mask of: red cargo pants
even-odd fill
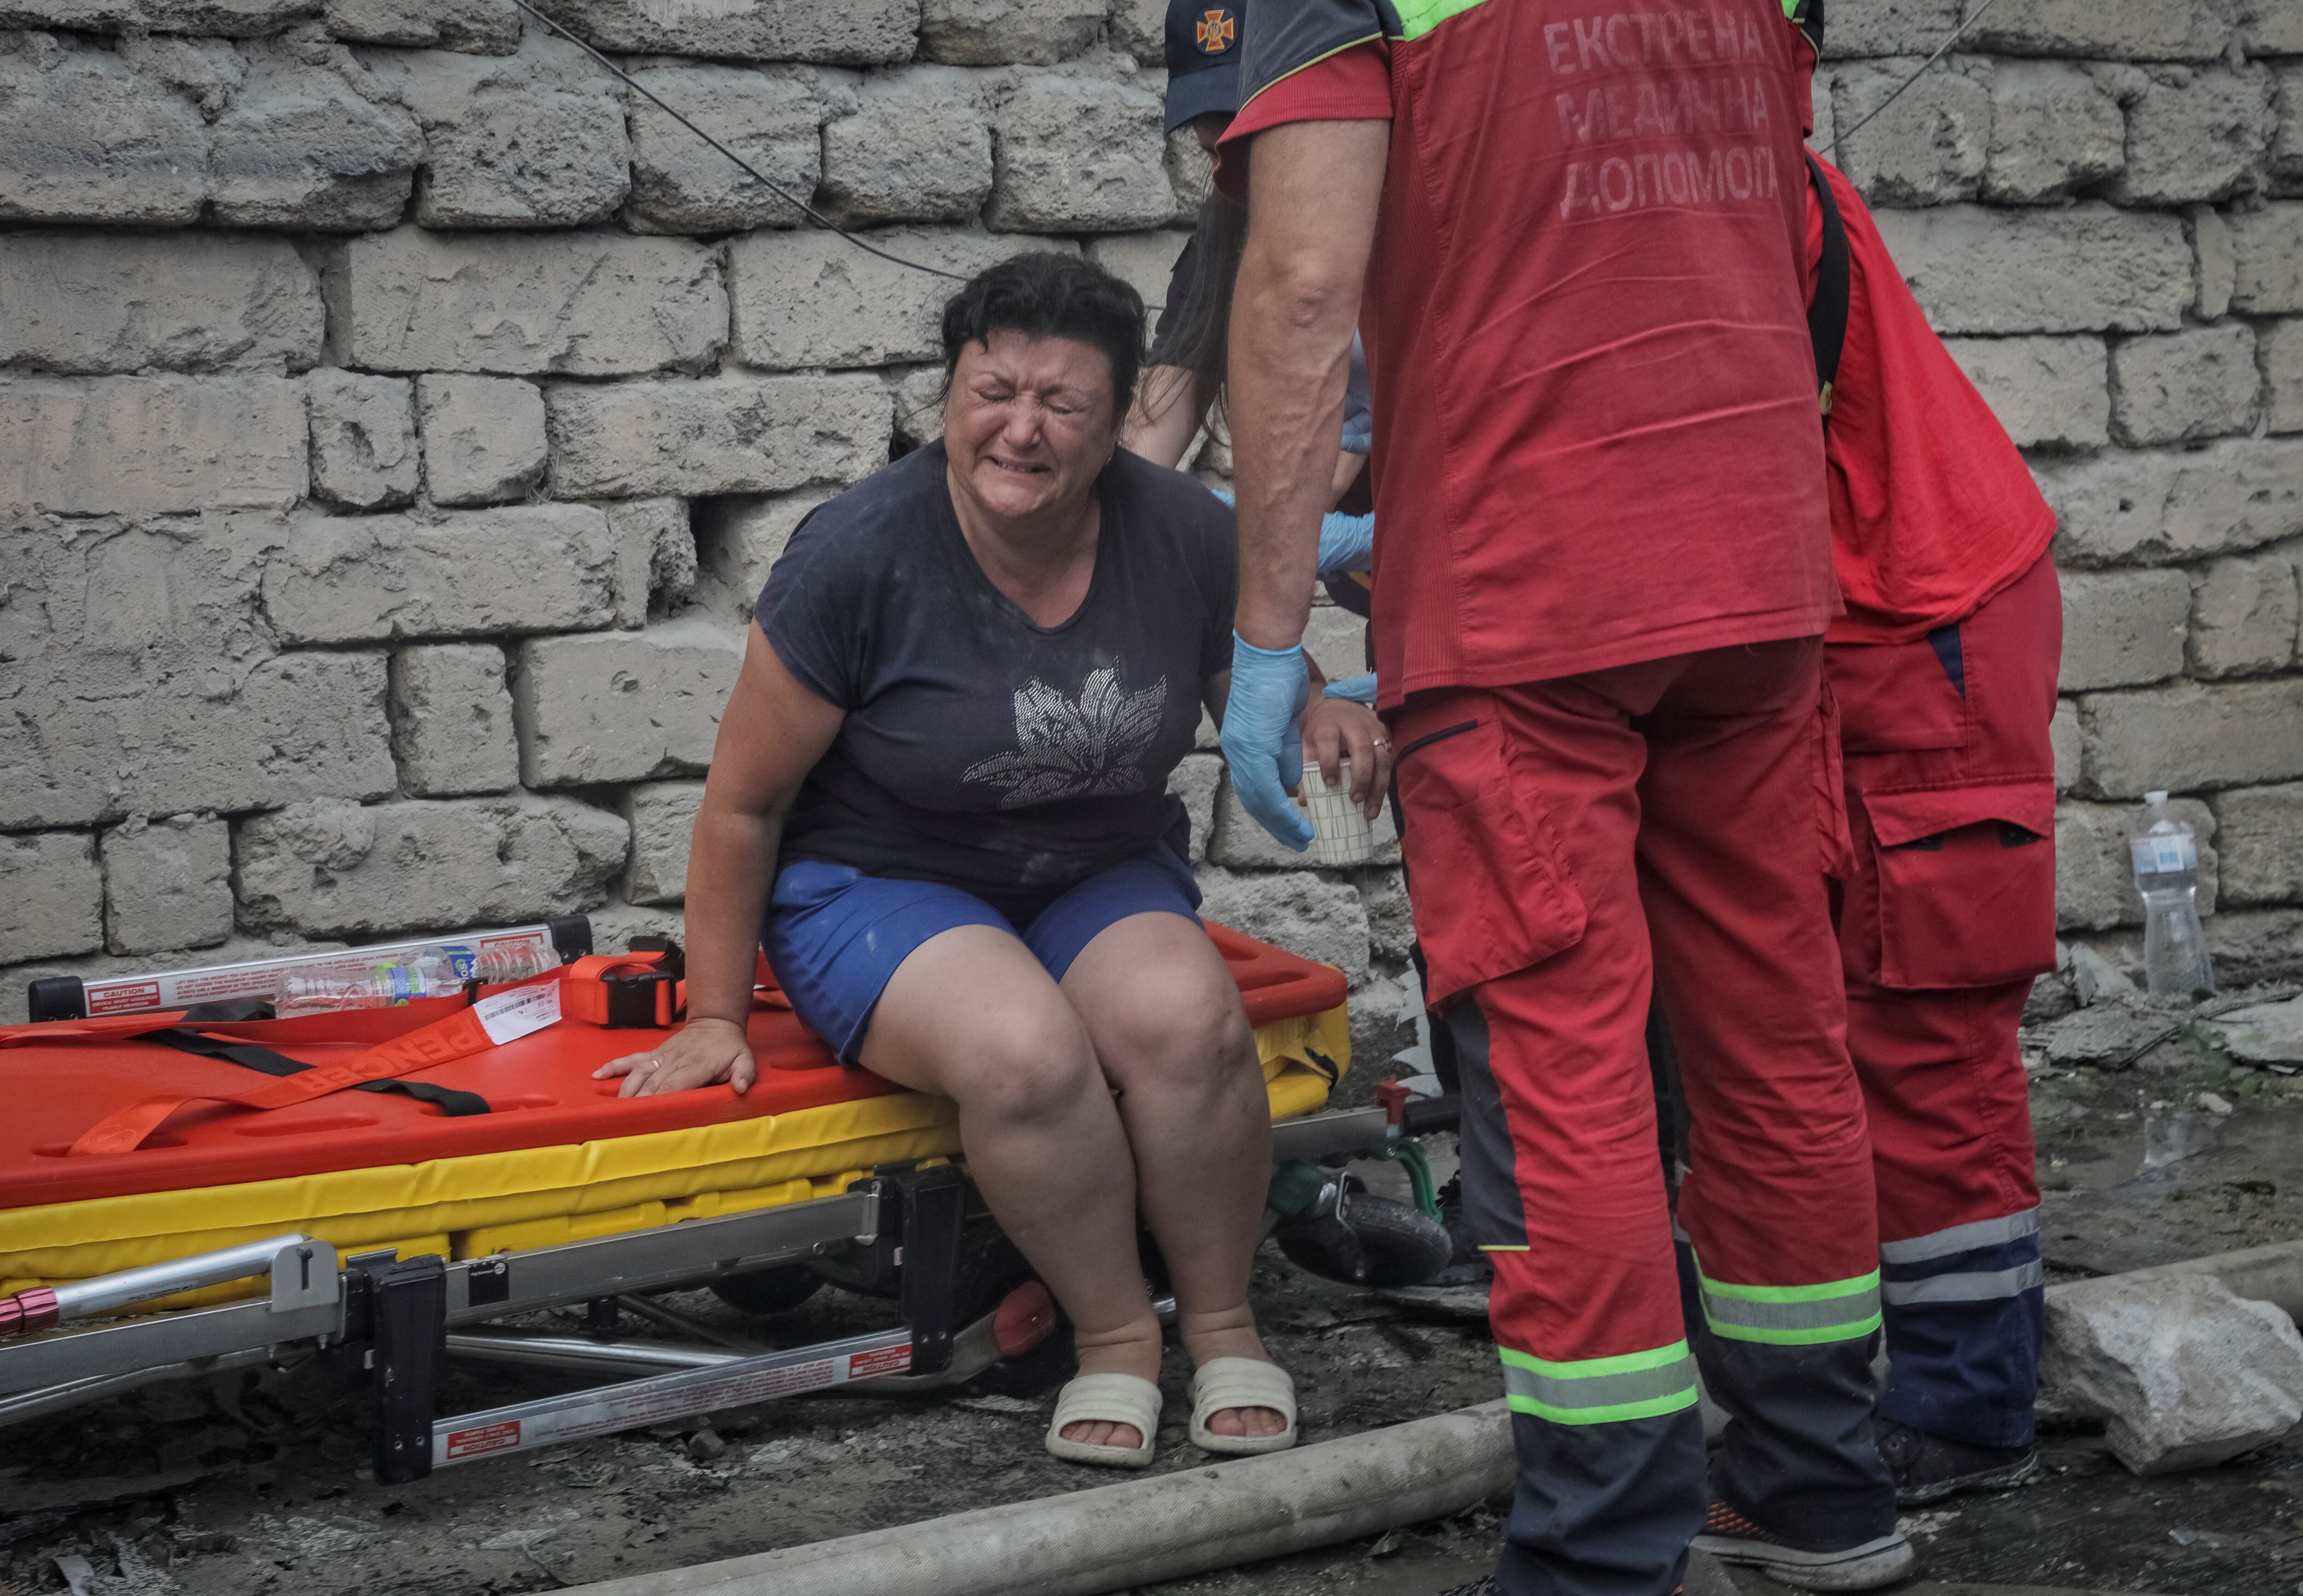
[[[1420,693],[1394,717],[1408,880],[1431,993],[1457,1041],[1465,1104],[1463,1178],[1468,1223],[1495,1265],[1490,1309],[1515,1421],[1522,1476],[1502,1569],[1506,1588],[1667,1592],[1704,1509],[1703,1452],[1643,1036],[1653,975],[1659,968],[1691,1118],[1691,1162],[1679,1214],[1695,1245],[1704,1314],[1725,1363],[1705,1377],[1734,1415],[1718,1484],[1736,1506],[1794,1541],[1843,1547],[1893,1532],[1893,1490],[1871,1445],[1868,1348],[1879,1322],[1870,1149],[1845,1040],[1839,962],[1821,866],[1842,849],[1835,743],[1819,682],[1819,639],[1716,650],[1513,688]]]

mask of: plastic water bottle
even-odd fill
[[[274,1011],[283,1018],[353,1009],[400,1005],[421,997],[446,995],[460,991],[468,971],[460,972],[457,960],[448,953],[429,951],[378,962],[363,971],[324,968],[287,973]]]
[[[2147,988],[2152,995],[2186,996],[2214,991],[2212,966],[2197,904],[2198,865],[2195,838],[2189,826],[2169,812],[2167,792],[2147,793],[2144,811],[2130,839],[2133,869],[2147,913],[2144,959]]]

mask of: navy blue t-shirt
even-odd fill
[[[1233,512],[1193,479],[1119,450],[1097,483],[1101,508],[1095,566],[1085,600],[1062,625],[1042,628],[991,583],[966,542],[950,501],[941,443],[920,449],[811,512],[772,568],[754,614],[780,659],[806,687],[848,712],[837,739],[808,777],[784,824],[780,865],[806,859],[850,866],[874,876],[941,882],[970,892],[1020,922],[1076,883],[1157,843],[1188,853],[1188,819],[1166,782],[1194,743],[1208,679],[1229,667],[1237,560]]]

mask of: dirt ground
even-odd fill
[[[359,1400],[312,1365],[163,1385],[0,1432],[0,1596],[76,1588],[86,1595],[460,1596],[533,1591],[675,1567],[1110,1482],[1047,1457],[1039,1446],[1050,1398],[975,1391],[905,1400],[855,1397],[797,1400],[450,1468],[411,1486],[379,1487],[367,1477]],[[2110,1272],[2303,1235],[2303,1080],[2236,1067],[2179,1038],[2119,1071],[2039,1066],[2033,1075],[2051,1280]],[[2206,1596],[2283,1596],[2303,1590],[2303,1438],[2201,1473],[2138,1480],[2115,1464],[2098,1433],[2063,1428],[2042,1436],[2049,1475],[2037,1486],[2000,1497],[1962,1499],[1907,1517],[1930,1580]],[[1492,1353],[1478,1323],[1388,1302],[1303,1273],[1268,1247],[1256,1269],[1254,1296],[1272,1352],[1296,1374],[1308,1438],[1332,1437],[1492,1399],[1499,1391]],[[1427,1596],[1489,1568],[1500,1521],[1488,1508],[1313,1554],[1157,1586],[1157,1596]],[[772,1321],[744,1318],[700,1291],[671,1301],[778,1344],[799,1344],[894,1323],[892,1306],[830,1289]],[[443,1411],[468,1411],[582,1382],[553,1373],[459,1365],[443,1392]],[[1173,1399],[1162,1424],[1159,1469],[1198,1466]],[[1180,1391],[1188,1371],[1171,1350],[1166,1384]]]

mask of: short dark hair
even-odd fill
[[[1000,332],[1016,332],[1028,338],[1066,337],[1101,350],[1109,359],[1116,417],[1126,416],[1133,400],[1145,344],[1145,313],[1141,295],[1128,283],[1093,263],[1075,256],[1040,251],[1010,257],[979,273],[953,295],[944,307],[941,332],[945,376],[948,385],[962,350]]]

